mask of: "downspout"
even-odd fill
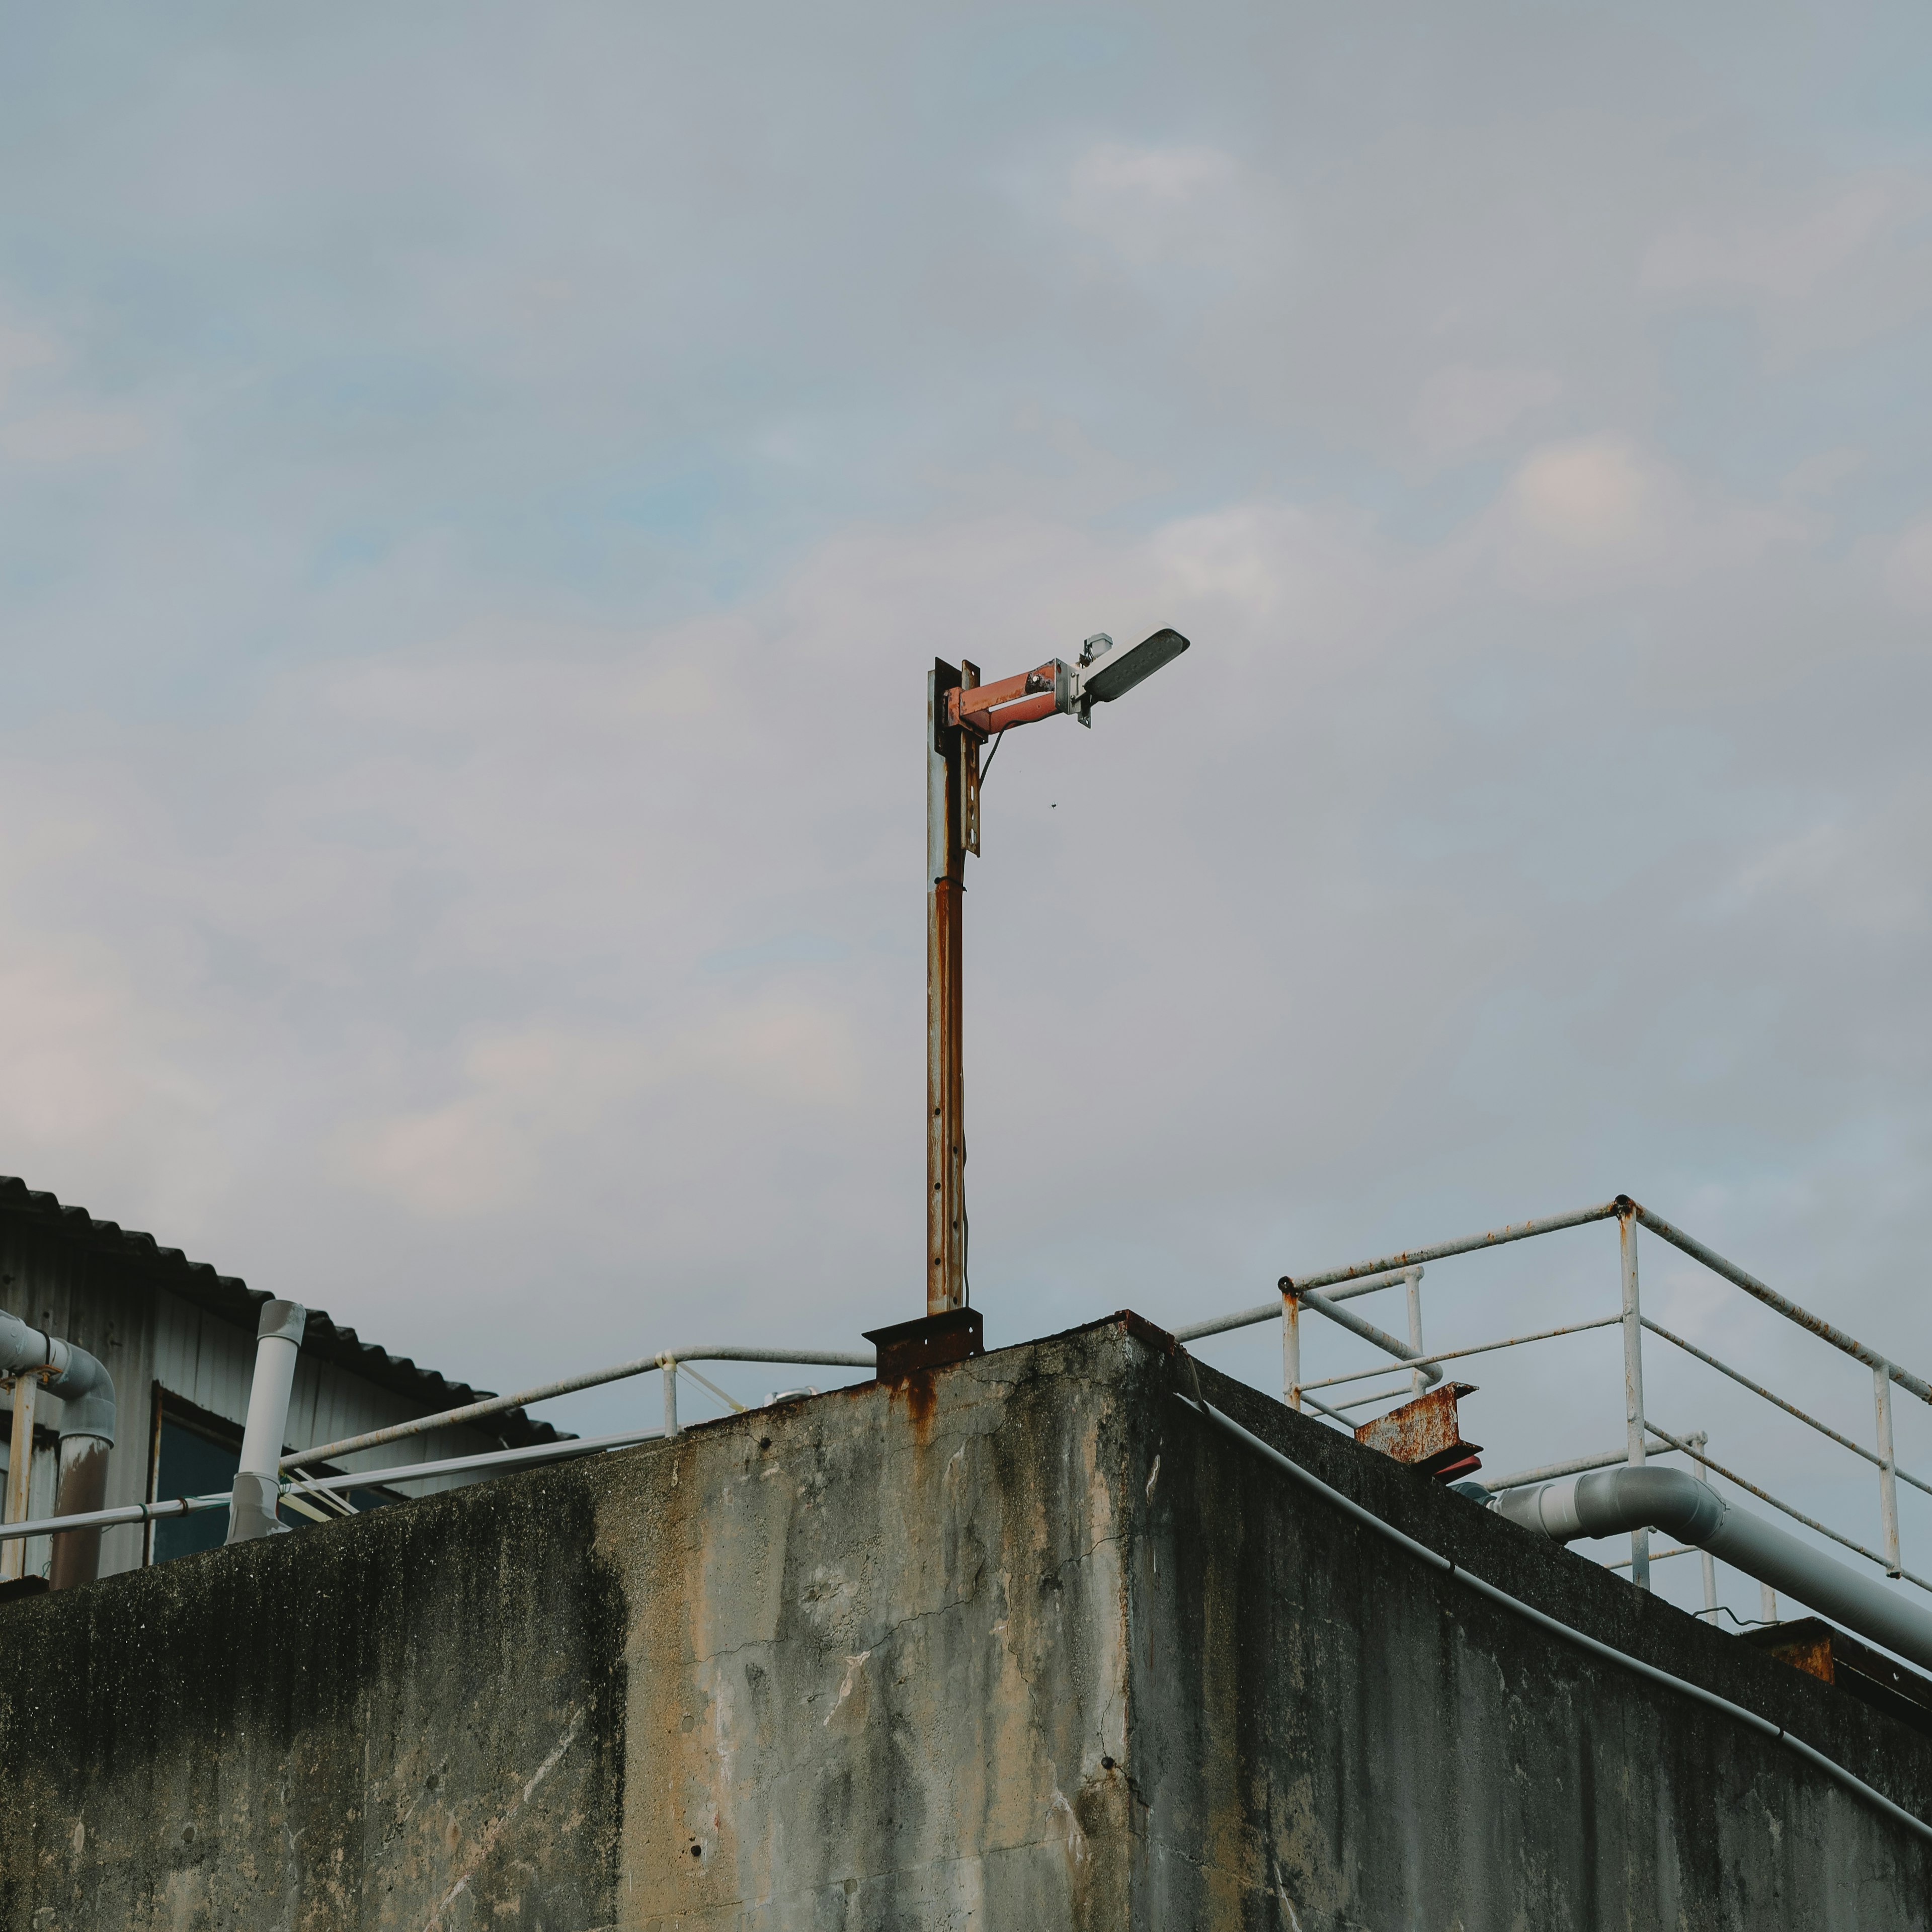
[[[1763,1520],[1727,1503],[1708,1485],[1678,1470],[1624,1466],[1504,1494],[1496,1506],[1509,1520],[1560,1543],[1655,1527],[1702,1550],[1926,1669],[1932,1669],[1932,1616]]]
[[[280,1467],[284,1450],[286,1419],[297,1356],[305,1330],[308,1310],[300,1304],[272,1299],[262,1307],[258,1327],[258,1346],[239,1465],[232,1492],[227,1544],[284,1533],[290,1528],[279,1520]]]
[[[63,1402],[55,1514],[62,1516],[98,1512],[104,1504],[110,1454],[116,1438],[116,1403],[113,1382],[104,1364],[88,1352],[38,1330],[12,1315],[0,1313],[0,1377],[52,1367],[43,1388]],[[52,1538],[49,1586],[56,1590],[94,1580],[98,1573],[100,1531],[98,1526],[58,1533]]]

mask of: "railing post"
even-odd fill
[[[1708,1548],[1700,1551],[1705,1604],[1703,1618],[1714,1625],[1717,1622],[1718,1609],[1714,1560]],[[1708,1486],[1712,1484],[1711,1472],[1703,1458],[1708,1446],[1708,1432],[1701,1430],[1687,1438],[1695,1452],[1696,1473]]]
[[[1771,1586],[1761,1582],[1760,1586],[1760,1622],[1767,1624],[1774,1624],[1779,1621],[1776,1593]]]
[[[1640,1467],[1646,1461],[1646,1429],[1642,1382],[1641,1313],[1639,1298],[1636,1222],[1634,1208],[1625,1208],[1618,1215],[1622,1292],[1622,1328],[1626,1392],[1627,1462]],[[1631,1580],[1639,1588],[1651,1588],[1648,1530],[1638,1529],[1631,1532]]]
[[[38,1370],[26,1370],[12,1378],[12,1426],[10,1445],[10,1460],[2,1520],[8,1522],[27,1520],[30,1514],[29,1490],[32,1468],[33,1414],[42,1376]],[[0,1546],[0,1581],[14,1582],[23,1575],[26,1539],[16,1538]]]
[[[1877,1452],[1882,1462],[1880,1477],[1882,1543],[1887,1575],[1896,1578],[1901,1575],[1901,1557],[1899,1533],[1891,1396],[1891,1366],[1883,1363],[1874,1370]]]
[[[676,1398],[676,1364],[674,1358],[667,1355],[661,1359],[663,1384],[664,1431],[667,1438],[674,1438],[679,1433]]]
[[[1300,1300],[1294,1294],[1282,1291],[1282,1353],[1283,1400],[1286,1405],[1298,1412],[1303,1408],[1300,1389],[1301,1372],[1299,1325]]]
[[[1424,1352],[1420,1294],[1420,1282],[1424,1270],[1419,1265],[1403,1270],[1407,1298],[1409,1339],[1412,1348],[1419,1357]],[[1411,1381],[1412,1396],[1420,1396],[1427,1384],[1421,1370],[1412,1370]]]

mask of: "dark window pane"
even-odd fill
[[[238,1465],[238,1444],[230,1447],[169,1420],[164,1410],[160,1433],[156,1495],[158,1500],[210,1494],[230,1490]],[[153,1555],[156,1562],[222,1545],[227,1533],[227,1510],[217,1508],[188,1516],[159,1519],[154,1524]]]

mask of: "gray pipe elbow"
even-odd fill
[[[1681,1471],[1628,1465],[1505,1494],[1498,1502],[1498,1513],[1520,1525],[1564,1543],[1578,1538],[1608,1536],[1646,1527],[1656,1528],[1701,1547],[1718,1534],[1728,1513],[1727,1506],[1710,1486]]]
[[[1558,1542],[1655,1527],[1697,1546],[1922,1666],[1932,1669],[1932,1616],[1890,1592],[1877,1581],[1847,1567],[1744,1510],[1728,1506],[1708,1485],[1678,1470],[1625,1466],[1503,1495],[1498,1510],[1510,1520]]]
[[[45,1384],[48,1392],[62,1398],[64,1406],[58,1433],[62,1442],[78,1436],[98,1438],[111,1445],[116,1439],[117,1407],[113,1380],[103,1363],[86,1351],[68,1344],[67,1367]]]
[[[0,1376],[10,1376],[20,1371],[44,1366],[54,1359],[48,1336],[15,1316],[0,1311]]]

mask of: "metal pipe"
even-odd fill
[[[1415,1558],[1536,1627],[1586,1653],[1724,1714],[1748,1728],[1784,1745],[1920,1838],[1932,1841],[1932,1826],[1784,1728],[1720,1695],[1629,1655],[1521,1601],[1381,1519],[1219,1411],[1179,1395],[1176,1399],[1357,1522],[1389,1540]],[[1677,1472],[1646,1471],[1644,1475],[1668,1477]]]
[[[80,1514],[16,1522],[0,1525],[0,1539],[10,1550],[26,1538],[67,1532],[143,1523],[149,1520],[229,1507],[231,1498],[229,1491],[194,1498],[176,1498],[95,1510]]]
[[[1642,1225],[1774,1310],[1873,1369],[1884,1368],[1892,1380],[1928,1403],[1932,1405],[1932,1384],[1889,1362],[1833,1324],[1800,1307],[1736,1265],[1636,1203],[1620,1196],[1616,1210],[1628,1209]]]
[[[1642,1323],[1646,1330],[1668,1341],[1858,1456],[1881,1468],[1885,1466],[1881,1456],[1747,1376],[1725,1362],[1646,1316]],[[1896,1477],[1928,1494],[1932,1494],[1932,1484],[1894,1466]],[[1889,1412],[1888,1390],[1884,1398]]]
[[[664,1434],[668,1438],[675,1437],[679,1432],[677,1406],[677,1364],[675,1358],[666,1358],[662,1362],[664,1418]]]
[[[1299,1412],[1302,1406],[1299,1316],[1300,1306],[1298,1298],[1285,1292],[1282,1296],[1283,1401],[1288,1406]]]
[[[929,674],[926,742],[928,775],[928,1161],[926,1311],[929,1316],[965,1305],[967,1290],[964,1190],[963,1020],[963,902],[968,792],[976,782],[979,739],[949,720],[949,693],[980,682],[976,668],[935,662]]]
[[[1886,1562],[1882,1556],[1800,1510],[1707,1456],[1704,1460],[1709,1468],[1796,1522],[1884,1568]],[[1658,1425],[1651,1424],[1651,1429],[1687,1455],[1693,1453],[1687,1443],[1682,1442]],[[1932,1593],[1932,1582],[1901,1569],[1900,1579]]]
[[[1410,1343],[1415,1352],[1412,1360],[1420,1360],[1424,1346],[1419,1285],[1424,1270],[1418,1265],[1404,1270]],[[1420,1396],[1426,1385],[1422,1370],[1419,1367],[1412,1370],[1410,1388],[1412,1396]]]
[[[1281,1299],[1174,1329],[1172,1332],[1177,1341],[1185,1342],[1285,1318],[1286,1302],[1294,1298],[1285,1292]],[[1324,1297],[1330,1305],[1402,1284],[1405,1271],[1396,1271],[1378,1278],[1354,1282]]]
[[[369,1472],[350,1472],[320,1478],[298,1477],[289,1480],[288,1492],[292,1496],[373,1487],[476,1470],[506,1469],[580,1457],[645,1442],[665,1439],[665,1432],[658,1427],[620,1431],[589,1438],[576,1438]]]
[[[1700,1552],[1705,1606],[1702,1615],[1706,1621],[1715,1624],[1718,1611],[1714,1559],[1708,1549]],[[1708,1445],[1708,1432],[1700,1430],[1688,1438],[1695,1452],[1694,1473],[1708,1486],[1712,1480],[1710,1470],[1703,1457]]]
[[[56,1514],[70,1515],[97,1510],[104,1503],[118,1420],[115,1386],[106,1366],[89,1352],[69,1344],[66,1368],[45,1383],[45,1391],[62,1400],[56,1503]],[[95,1580],[99,1571],[100,1532],[80,1529],[55,1536],[50,1549],[49,1587],[56,1592]]]
[[[1881,1583],[1830,1558],[1778,1527],[1726,1502],[1709,1484],[1680,1472],[1631,1466],[1600,1472],[1508,1494],[1496,1506],[1508,1519],[1559,1542],[1618,1534],[1640,1527],[1657,1527],[1712,1554],[1923,1667],[1932,1668],[1932,1614],[1896,1596]]]
[[[1626,1400],[1627,1462],[1640,1468],[1645,1461],[1646,1444],[1641,1346],[1642,1338],[1635,1223],[1630,1212],[1621,1210],[1618,1217],[1619,1246],[1622,1286],[1623,1336]],[[1648,1528],[1637,1526],[1631,1532],[1631,1580],[1636,1587],[1647,1591],[1650,1587]]]
[[[1895,1577],[1902,1574],[1896,1484],[1897,1468],[1894,1448],[1889,1365],[1874,1370],[1877,1451],[1880,1462],[1880,1485],[1882,1538],[1888,1574]]]
[[[31,1423],[34,1405],[34,1386],[62,1401],[56,1512],[65,1516],[98,1508],[105,1493],[110,1456],[116,1434],[117,1412],[115,1386],[106,1366],[88,1351],[36,1329],[11,1315],[0,1315],[0,1373],[14,1371],[16,1391],[26,1386],[28,1448],[20,1468],[23,1484],[31,1474]],[[49,1586],[58,1590],[95,1579],[98,1571],[98,1532],[83,1531],[62,1534],[51,1546]],[[0,1552],[0,1576],[18,1576],[23,1553],[17,1546]],[[27,1506],[22,1490],[20,1509],[7,1514],[24,1517]]]
[[[1177,1340],[1182,1342],[1284,1318],[1284,1298],[1264,1304],[1178,1328],[1172,1331]]]
[[[1413,1358],[1416,1366],[1443,1363],[1622,1324],[1624,1318],[1621,1314],[1453,1350],[1442,1351]],[[1301,1384],[1306,1388],[1317,1388],[1368,1378],[1389,1372],[1384,1365],[1338,1374]]]
[[[26,1520],[31,1506],[29,1498],[32,1466],[33,1414],[40,1377],[32,1370],[16,1371],[11,1381],[12,1408],[9,1463],[3,1509],[0,1509],[0,1521],[10,1526]],[[13,1582],[22,1576],[24,1554],[24,1540],[10,1542],[0,1552],[0,1581]]]
[[[1322,1296],[1302,1288],[1293,1291],[1301,1305],[1314,1310],[1402,1362],[1414,1360],[1419,1352],[1360,1317],[1346,1311]],[[1422,1371],[1430,1386],[1442,1379],[1440,1369],[1430,1368]]]
[[[388,1484],[470,1470],[507,1467],[568,1459],[662,1438],[661,1430],[650,1428],[542,1444],[371,1472],[355,1472],[324,1478],[296,1478],[285,1486],[291,1498]],[[230,1507],[232,1494],[225,1492],[194,1498],[170,1499],[0,1526],[0,1538],[11,1542],[32,1536],[92,1528],[98,1529]]]
[[[226,1541],[230,1544],[288,1532],[278,1517],[279,1472],[296,1359],[306,1327],[307,1310],[302,1305],[284,1300],[271,1300],[262,1307],[258,1326],[257,1351]]]
[[[1371,1262],[1300,1276],[1282,1276],[1279,1285],[1284,1292],[1319,1288],[1372,1274],[1394,1274],[1400,1279],[1400,1271],[1409,1266],[1473,1252],[1612,1218],[1620,1212],[1618,1200],[1569,1214],[1508,1225],[1478,1235],[1406,1251]]]
[[[59,1444],[55,1512],[62,1516],[91,1513],[104,1507],[112,1443],[92,1434],[63,1435]],[[52,1544],[48,1577],[50,1590],[62,1590],[96,1580],[99,1570],[100,1532],[97,1528],[84,1528],[57,1534]]]
[[[1621,1450],[1568,1460],[1503,1477],[1480,1480],[1492,1496],[1564,1477],[1625,1463],[1627,1450]],[[1650,1446],[1650,1454],[1661,1456],[1678,1452],[1674,1444],[1660,1440]],[[1651,1426],[1652,1434],[1656,1433],[1654,1424]]]
[[[513,1394],[493,1397],[342,1440],[290,1453],[280,1459],[284,1471],[317,1460],[330,1460],[428,1432],[452,1427],[593,1387],[631,1378],[680,1360],[724,1360],[873,1368],[874,1354],[819,1351],[784,1351],[727,1346],[662,1351],[620,1365],[558,1380]]]
[[[1660,1550],[1653,1550],[1651,1554],[1653,1563],[1688,1554],[1696,1553],[1702,1555],[1708,1564],[1711,1561],[1707,1552],[1699,1551],[1695,1545],[1676,1545]],[[1630,1558],[1622,1558],[1601,1565],[1604,1568],[1613,1571],[1630,1568]],[[1706,1612],[1696,1613],[1701,1620]]]

